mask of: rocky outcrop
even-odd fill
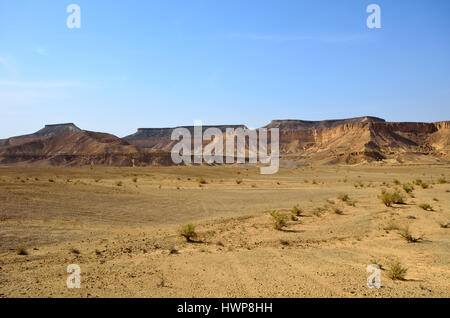
[[[144,149],[155,149],[167,151],[171,151],[172,147],[176,142],[171,140],[171,136],[174,129],[179,128],[184,128],[189,130],[192,136],[194,135],[194,126],[179,126],[181,127],[169,128],[139,128],[136,133],[125,137],[123,139],[128,141],[129,143]],[[226,130],[228,128],[236,129],[239,128],[247,129],[246,125],[221,125],[217,126],[202,126],[203,133],[207,128],[216,128],[220,129],[224,134]]]
[[[309,164],[355,164],[380,161],[415,162],[450,162],[450,121],[432,123],[388,122],[376,117],[360,117],[348,119],[319,121],[281,120],[272,121],[266,128],[280,128],[280,154],[283,159]],[[121,139],[109,134],[84,131],[72,124],[50,125],[33,134],[10,138],[0,142],[0,164],[52,165],[65,166],[94,164],[120,166],[172,165],[170,152],[176,141],[171,141],[171,135],[174,128],[141,128],[134,134]],[[227,128],[236,128],[248,129],[243,125],[217,126],[224,134]],[[185,126],[190,132],[194,134],[194,126]],[[204,131],[211,126],[202,126]],[[203,145],[210,143],[204,140]],[[272,149],[269,142],[268,149]],[[250,152],[247,146],[246,153]]]
[[[45,127],[38,131],[32,134],[24,135],[22,136],[12,137],[8,139],[0,140],[0,147],[5,146],[18,145],[35,140],[43,139],[43,137],[54,136],[66,133],[75,132],[81,131],[82,130],[72,123],[67,123],[63,124],[45,125]]]
[[[102,133],[86,131],[71,132],[63,133],[53,136],[48,136],[38,139],[0,149],[0,164],[44,165],[59,166],[90,165],[88,164],[118,166],[168,165],[172,164],[170,154],[160,151],[146,152],[113,135]]]

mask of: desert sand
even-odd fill
[[[444,226],[450,222],[450,165],[417,165],[400,166],[374,165],[301,167],[281,168],[277,175],[260,175],[257,166],[204,166],[127,168],[113,167],[0,167],[0,297],[450,297],[450,229]],[[274,209],[287,214],[296,204],[305,212],[296,220],[290,220],[282,231],[276,230],[269,212]],[[375,262],[383,266],[380,289],[368,289],[366,267]],[[405,197],[405,204],[386,207],[378,197],[383,189],[392,191],[396,188]],[[81,268],[81,289],[68,289],[66,285],[68,264],[78,264]],[[394,258],[408,269],[404,280],[394,281],[388,277],[388,264]],[[187,242],[179,233],[180,227],[190,222],[196,224],[197,242]],[[409,243],[400,236],[397,228],[409,225],[413,236],[423,236],[423,242]],[[402,190],[402,185],[420,178],[430,186],[426,189],[416,185],[411,195]],[[424,203],[431,204],[433,211],[426,211],[419,206]],[[343,202],[341,194],[347,194],[350,198]],[[206,183],[200,185],[198,177],[203,177]]]

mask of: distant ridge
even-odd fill
[[[382,123],[386,122],[385,120],[380,118],[368,116],[363,116],[365,117],[360,117],[345,119],[328,120],[318,121],[292,120],[274,120],[268,125],[264,128],[276,128],[294,130],[312,129],[316,129],[333,128],[338,126],[347,124],[364,123]]]
[[[42,129],[31,135],[40,137],[45,136],[53,136],[65,133],[81,131],[82,130],[75,125],[76,124],[70,123],[66,123],[62,124],[53,124],[47,125]]]
[[[450,163],[450,120],[432,123],[396,122],[387,122],[383,119],[369,116],[353,118],[317,121],[295,120],[274,120],[264,128],[279,128],[280,136],[279,143],[281,160],[303,164],[360,164],[374,162],[402,164],[407,163]],[[121,138],[108,134],[82,130],[72,123],[48,125],[32,134],[0,140],[0,164],[15,165],[50,165],[61,166],[84,165],[92,163],[102,165],[123,166],[171,165],[170,152],[178,141],[170,139],[174,128],[185,128],[194,134],[194,126],[183,126],[171,128],[140,128],[134,134]],[[219,128],[224,134],[227,128],[248,128],[244,125],[220,125],[218,126],[203,126],[203,130],[213,127]]]
[[[153,138],[159,138],[168,137],[170,138],[173,130],[179,128],[185,128],[189,130],[193,135],[194,131],[194,126],[178,126],[180,127],[168,128],[138,128],[136,133],[125,137],[122,139],[130,139]],[[224,132],[225,132],[227,128],[231,128],[235,129],[240,128],[247,129],[246,125],[223,125],[213,126],[202,126],[204,132],[207,128],[217,128]]]

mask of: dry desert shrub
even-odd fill
[[[236,179],[235,181],[237,185],[238,183],[238,185],[242,183],[244,181],[241,179]]]
[[[279,212],[275,210],[274,210],[270,212],[271,217],[273,218],[274,224],[274,228],[277,230],[281,230],[287,225],[288,217],[288,216]]]
[[[117,181],[115,184],[116,186],[121,187],[123,185],[122,181]]]
[[[318,208],[314,209],[313,214],[314,215],[318,217],[320,217],[326,212],[326,208],[322,207],[316,207]]]
[[[447,180],[443,177],[441,177],[436,181],[440,184],[446,184],[447,182]]]
[[[187,242],[191,242],[197,237],[197,233],[195,231],[195,225],[191,223],[189,223],[181,227],[180,231],[180,235],[184,237],[185,238]]]
[[[300,208],[299,205],[295,205],[290,211],[294,216],[299,217],[303,216],[303,211],[304,213],[303,209]]]
[[[399,235],[408,243],[418,243],[422,241],[423,241],[423,235],[417,237],[412,234],[410,230],[409,226],[402,227],[404,228],[399,229]]]
[[[23,247],[18,247],[16,251],[17,255],[25,256],[29,254],[28,253],[27,250]]]
[[[335,214],[339,215],[343,215],[344,213],[342,210],[336,207],[333,209],[333,210]]]
[[[405,277],[408,270],[407,268],[403,266],[399,260],[391,260],[388,264],[387,272],[387,276],[392,280],[405,280]]]
[[[82,254],[81,253],[78,249],[74,248],[71,248],[70,252],[76,255]]]
[[[207,184],[206,180],[202,177],[200,176],[198,179],[198,183],[201,185]]]
[[[400,185],[401,184],[399,180],[397,179],[393,179],[392,183],[393,181],[393,184],[398,185]]]
[[[450,222],[444,223],[445,222],[441,222],[440,224],[439,222],[440,227],[444,229],[446,229],[450,228]]]
[[[339,193],[338,195],[338,199],[344,202],[346,202],[350,201],[350,198],[348,194],[343,193]]]
[[[132,178],[132,181],[135,183],[137,183],[138,179],[136,176]]]
[[[379,196],[381,200],[387,207],[391,207],[393,203],[394,204],[404,204],[404,199],[402,195],[397,191],[393,192],[387,192],[389,191],[382,190],[381,195]]]
[[[413,192],[412,191],[414,190],[414,187],[412,185],[408,184],[404,184],[403,186],[403,190],[407,193],[409,194]]]
[[[420,204],[419,207],[424,210],[427,211],[434,211],[432,206],[431,205],[427,203],[422,203],[424,204]]]

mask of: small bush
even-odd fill
[[[273,219],[274,223],[274,228],[278,230],[282,230],[287,224],[288,217],[287,216],[287,215],[279,213],[278,211],[274,210],[275,211],[271,211],[270,214]]]
[[[289,211],[295,216],[300,217],[302,216],[304,211],[298,206],[300,205],[296,205]]]
[[[443,177],[441,177],[436,181],[440,184],[446,184],[447,182],[447,180]]]
[[[417,179],[413,181],[413,184],[419,186],[424,182],[420,179]]]
[[[402,265],[400,261],[396,260],[395,260],[388,262],[387,276],[392,280],[405,280],[406,272],[407,274],[408,269]]]
[[[326,209],[326,208],[321,207],[317,207],[313,212],[313,216],[314,215],[318,217],[320,217],[325,213]]]
[[[393,179],[392,183],[393,181],[393,184],[398,185],[400,185],[401,184],[399,180],[397,179]]]
[[[135,183],[137,183],[138,179],[136,176],[132,178],[132,181]]]
[[[18,247],[20,248],[17,248],[16,253],[17,251],[17,255],[25,256],[29,254],[28,253],[26,249],[22,247]]]
[[[349,195],[344,193],[341,193],[338,195],[338,199],[344,202],[348,202],[350,199]]]
[[[116,184],[116,186],[121,187],[123,185],[122,181],[118,181],[114,184]]]
[[[238,185],[242,183],[244,181],[241,179],[236,179],[235,181],[237,185],[238,183]]]
[[[407,193],[409,194],[413,192],[412,191],[414,190],[414,187],[412,185],[408,184],[404,184],[403,186],[403,190]]]
[[[398,191],[392,192],[388,192],[384,190],[382,190],[380,197],[382,202],[388,207],[391,207],[393,203],[394,204],[404,204],[404,200],[402,196]]]
[[[407,226],[399,230],[399,235],[403,238],[409,243],[418,243],[422,241],[423,241],[423,235],[418,237],[413,236],[410,230],[409,226]]]
[[[339,215],[343,215],[344,214],[343,211],[338,208],[334,208],[333,210],[335,214]]]
[[[424,189],[428,189],[429,187],[429,185],[427,183],[423,182],[423,184],[422,182],[420,186]]]
[[[79,249],[73,248],[69,251],[71,251],[71,253],[78,255],[82,253],[78,250]]]
[[[202,185],[205,184],[207,184],[206,180],[202,177],[199,177],[198,179],[198,183]]]
[[[187,242],[192,242],[197,236],[196,232],[195,231],[195,225],[191,223],[190,223],[188,224],[187,224],[180,229],[180,235],[184,237],[185,238]]]
[[[50,183],[54,183],[55,182],[54,179],[50,179],[52,178],[48,179],[48,180]]]
[[[433,211],[433,207],[430,204],[426,203],[422,203],[424,204],[420,204],[419,207],[424,210],[427,211]]]
[[[450,222],[446,223],[439,223],[441,228],[447,229],[450,228]]]

